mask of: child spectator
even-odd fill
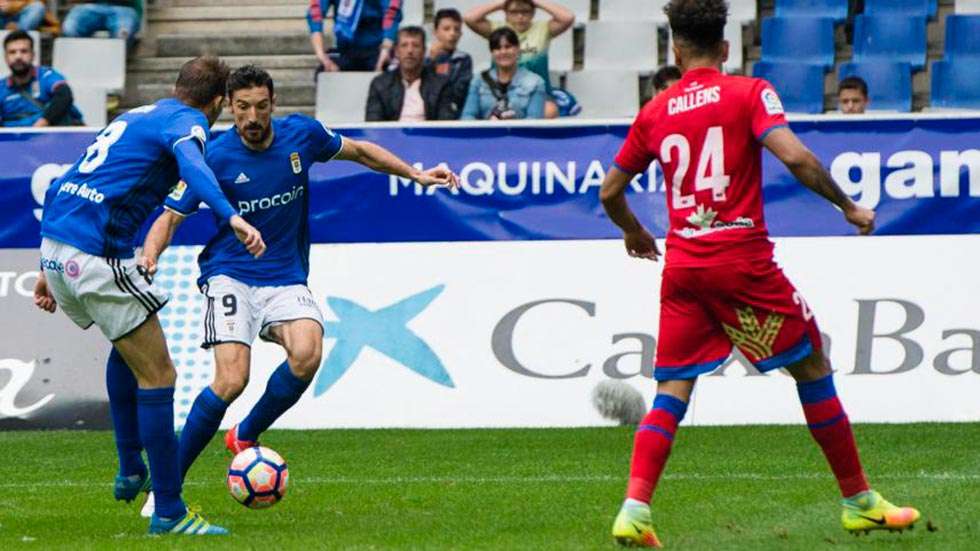
[[[462,17],[458,10],[450,9],[441,9],[435,14],[434,23],[434,40],[429,50],[426,62],[436,73],[448,77],[452,91],[452,99],[459,113],[465,103],[473,73],[473,65],[471,56],[456,49],[462,32]]]

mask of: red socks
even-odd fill
[[[654,400],[653,408],[644,418],[638,428],[635,436],[629,483],[626,497],[646,503],[650,502],[652,495],[669,456],[673,439],[678,425],[685,415],[687,403],[673,396],[659,393]]]

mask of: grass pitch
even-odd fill
[[[182,548],[298,549],[615,549],[608,531],[623,496],[632,440],[631,428],[533,430],[402,430],[272,431],[262,442],[285,455],[291,470],[291,487],[284,501],[270,510],[250,511],[235,503],[224,488],[224,471],[230,459],[216,438],[190,473],[184,496],[191,505],[200,505],[208,518],[230,528],[234,534],[226,538],[149,537],[136,505],[113,502],[110,483],[115,469],[114,446],[109,432],[0,432],[0,549]],[[653,507],[658,534],[669,549],[917,549],[980,549],[980,427],[976,424],[921,424],[913,425],[858,425],[856,432],[866,468],[876,488],[896,503],[916,505],[924,518],[913,532],[852,537],[841,530],[836,486],[819,451],[803,426],[682,428]]]

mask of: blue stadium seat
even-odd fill
[[[945,46],[944,58],[948,60],[964,57],[980,58],[980,15],[950,15],[946,17]]]
[[[937,0],[865,0],[864,14],[869,15],[895,15],[897,14],[921,16],[931,18],[935,18],[938,8],[938,4]]]
[[[899,61],[909,62],[915,70],[922,70],[925,65],[927,49],[926,20],[924,16],[868,15],[857,15],[854,24],[854,61],[867,62],[874,60]]]
[[[775,7],[775,13],[776,17],[795,16],[818,17],[832,17],[837,24],[847,19],[848,11],[848,0],[776,0]]]
[[[869,91],[870,109],[906,112],[911,111],[912,101],[912,70],[908,62],[888,62],[881,60],[875,60],[866,62],[854,62],[842,64],[839,71],[839,80],[852,76],[857,76],[861,78],[867,83]]]
[[[790,62],[821,65],[827,70],[833,66],[835,52],[833,19],[828,17],[769,17],[762,20],[762,60],[772,62]]]
[[[954,108],[961,109],[980,109],[980,74],[973,65],[955,61],[935,61],[932,66],[932,92],[932,107]]]
[[[796,62],[772,62],[760,61],[755,64],[753,71],[753,76],[768,80],[774,87],[779,94],[787,112],[806,113],[822,113],[824,105],[824,66],[817,64],[807,64]]]

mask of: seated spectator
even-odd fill
[[[0,30],[38,30],[45,18],[46,8],[43,2],[35,0],[0,0]]]
[[[434,40],[429,50],[426,62],[436,73],[445,76],[449,79],[452,90],[452,98],[458,112],[461,111],[466,99],[473,71],[473,64],[470,55],[457,49],[462,30],[462,17],[456,9],[442,9],[435,14],[434,23]]]
[[[453,102],[451,85],[448,77],[437,74],[424,64],[425,48],[425,32],[420,26],[403,27],[398,33],[395,53],[398,63],[398,69],[380,74],[370,84],[365,121],[393,121],[416,122],[431,120],[452,120],[458,117],[457,109]]]
[[[63,35],[67,37],[92,37],[97,31],[107,31],[111,37],[127,40],[127,46],[132,46],[135,40],[136,34],[140,30],[143,4],[141,0],[94,0],[85,2],[77,2],[70,10],[65,18],[62,27]]]
[[[653,76],[653,85],[656,94],[662,93],[682,78],[682,74],[680,70],[677,66],[667,65],[660,68]]]
[[[868,88],[866,82],[858,76],[851,76],[844,79],[839,83],[838,90],[838,101],[840,111],[844,114],[864,114],[870,102],[868,94]]]
[[[313,49],[320,62],[317,72],[326,71],[381,71],[392,59],[391,50],[396,38],[402,15],[401,8],[402,0],[311,0],[307,18]],[[324,45],[323,28],[324,17],[332,5],[334,16],[334,48],[327,52]]]
[[[72,93],[63,76],[49,67],[34,67],[34,42],[30,35],[21,29],[8,34],[3,41],[4,56],[11,73],[9,77],[0,81],[0,125],[8,127],[24,127],[69,126],[82,124],[81,113],[74,107]]]
[[[519,66],[518,60],[520,53],[519,39],[516,33],[508,27],[503,27],[492,32],[488,41],[495,67],[483,72],[472,80],[463,113],[462,119],[481,119],[498,120],[543,118],[545,98],[547,94],[544,80],[539,75]]]
[[[472,8],[464,16],[465,23],[473,30],[488,39],[492,31],[505,26],[514,30],[519,38],[521,50],[520,66],[539,75],[545,83],[549,94],[551,90],[548,57],[548,51],[551,39],[567,31],[575,22],[574,12],[550,0],[499,0]],[[549,97],[546,102],[546,118],[558,117],[559,111],[554,101]],[[551,15],[551,19],[546,21],[534,21],[535,12],[538,7]],[[496,11],[504,10],[505,20],[490,21],[486,17]]]

